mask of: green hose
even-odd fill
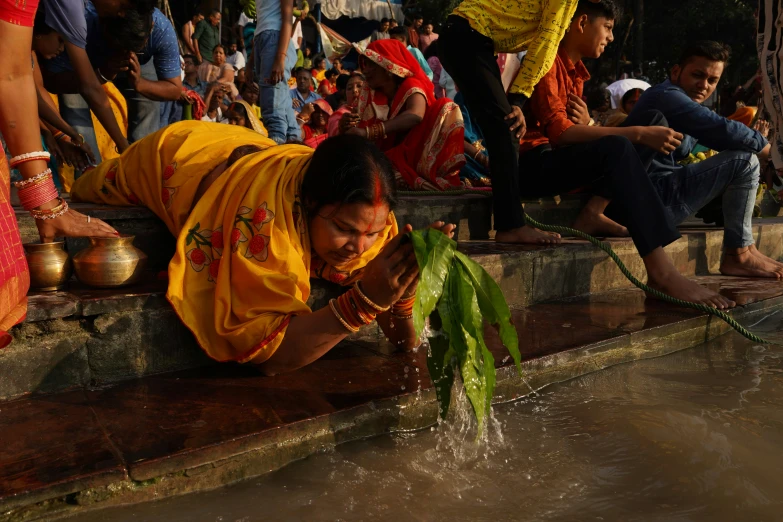
[[[726,313],[709,306],[677,299],[652,288],[646,285],[635,278],[609,245],[583,232],[567,227],[547,225],[538,222],[526,214],[525,218],[527,224],[545,231],[576,236],[588,241],[608,254],[628,280],[641,290],[660,299],[676,305],[697,310],[720,318],[749,340],[762,344],[771,344],[771,343],[747,330]]]
[[[525,214],[526,223],[541,230],[576,236],[588,241],[608,254],[628,280],[641,290],[660,299],[676,305],[697,310],[717,317],[724,321],[740,334],[752,341],[762,344],[771,344],[771,343],[747,330],[729,315],[721,311],[709,306],[677,299],[652,288],[644,284],[634,277],[610,246],[583,232],[568,227],[545,225]],[[398,195],[405,196],[451,196],[468,194],[473,195],[491,196],[491,192],[487,191],[465,190],[449,190],[447,191],[398,191]]]

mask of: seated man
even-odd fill
[[[321,96],[311,90],[312,84],[312,74],[306,69],[301,67],[294,70],[294,76],[296,80],[296,87],[290,90],[290,94],[294,110],[297,114],[301,112],[303,107],[308,104],[312,103],[321,98]]]
[[[679,63],[672,68],[670,79],[646,91],[641,97],[626,121],[628,125],[651,123],[667,125],[686,136],[674,154],[650,154],[648,159],[642,152],[643,161],[649,159],[648,172],[674,224],[678,224],[716,198],[721,196],[725,226],[724,237],[724,254],[719,271],[726,275],[783,278],[783,264],[764,256],[755,248],[751,224],[760,172],[760,163],[767,163],[771,147],[760,133],[738,122],[729,120],[700,105],[712,95],[719,81],[729,56],[728,47],[716,42],[700,42],[686,49]],[[697,142],[721,153],[704,161],[688,165],[679,165],[677,161],[688,155]]]
[[[598,58],[613,39],[613,26],[619,10],[614,0],[580,0],[569,29],[561,43],[554,65],[535,88],[526,107],[527,132],[522,143],[519,165],[520,186],[525,196],[551,196],[587,186],[605,198],[595,198],[578,219],[577,227],[587,231],[614,223],[600,213],[610,199],[610,210],[627,228],[645,265],[648,276],[648,285],[674,297],[719,308],[732,307],[733,302],[687,279],[679,273],[662,248],[679,238],[679,233],[669,221],[665,210],[633,145],[640,144],[655,150],[670,152],[680,143],[681,136],[666,127],[636,127],[614,128],[591,126],[589,112],[581,97],[583,86],[589,75],[581,60],[585,58]]]

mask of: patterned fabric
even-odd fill
[[[348,284],[359,278],[364,267],[398,231],[394,215],[390,215],[379,240],[358,259],[339,267],[329,266],[312,254],[306,217],[299,196],[302,181],[313,154],[312,149],[298,145],[275,146],[274,142],[246,128],[191,121],[173,124],[137,142],[119,158],[105,162],[79,179],[74,185],[72,195],[74,200],[124,206],[142,203],[161,218],[177,239],[176,253],[169,266],[169,284],[167,297],[182,321],[195,335],[200,345],[210,357],[219,361],[264,362],[279,348],[291,317],[311,313],[306,303],[310,293],[309,277],[321,277],[337,283]],[[203,178],[224,162],[235,148],[250,144],[260,146],[263,151],[243,157],[221,174],[193,208],[194,197]]]
[[[256,115],[256,112],[250,104],[243,100],[238,100],[233,103],[241,104],[244,108],[248,116],[247,117],[251,125],[253,130],[265,137],[268,137],[268,133],[262,122],[260,120]]]
[[[771,157],[775,169],[783,169],[783,73],[781,63],[781,54],[783,54],[783,43],[780,38],[783,33],[783,7],[780,0],[760,0],[758,12],[757,47],[759,54],[763,96],[763,107],[769,116],[772,140]]]
[[[25,319],[27,310],[27,299],[26,295],[29,289],[29,273],[14,210],[10,202],[10,173],[8,163],[4,151],[0,156],[0,348],[4,348],[11,342],[12,338],[8,332],[12,327]]]
[[[496,53],[515,53],[527,51],[518,74],[510,89],[510,93],[521,93],[530,97],[534,88],[552,66],[560,43],[572,19],[579,0],[465,0],[454,10],[453,14],[467,19],[472,28],[493,41]]]
[[[364,56],[399,77],[404,78],[390,104],[383,93],[372,90],[366,81],[359,97],[358,110],[361,117],[360,128],[366,128],[377,123],[391,120],[404,110],[407,100],[415,94],[423,94],[427,103],[427,108],[423,121],[403,136],[391,135],[376,142],[393,163],[400,183],[413,190],[445,190],[464,187],[458,175],[465,162],[464,151],[464,133],[462,117],[459,108],[452,100],[445,98],[435,99],[433,85],[405,45],[396,40],[381,40],[370,44],[365,50],[359,50]]]

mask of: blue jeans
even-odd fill
[[[127,75],[121,73],[115,80],[115,85],[125,98],[128,106],[128,140],[131,144],[159,130],[161,126],[161,102],[144,97],[131,87],[127,80]],[[157,81],[157,76],[152,59],[141,66],[142,77],[151,81]]]
[[[751,224],[757,189],[759,183],[760,165],[756,155],[750,152],[728,150],[698,163],[679,167],[669,171],[657,171],[650,174],[651,180],[662,200],[675,226],[722,194],[722,205],[724,217],[724,248],[744,248],[754,243]]]
[[[296,49],[290,40],[288,46],[284,72],[284,81],[274,84],[268,82],[276,56],[280,31],[270,30],[262,32],[254,38],[254,69],[255,79],[260,88],[260,103],[263,122],[269,134],[269,138],[280,144],[284,143],[289,140],[301,140],[301,132],[293,108],[288,86],[286,81],[291,75],[291,71],[296,62]]]
[[[98,147],[90,109],[88,104],[84,98],[78,94],[58,94],[59,102],[59,108],[62,118],[83,136],[95,155],[98,164],[102,161]],[[76,171],[75,177],[79,176],[80,172]]]

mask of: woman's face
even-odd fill
[[[315,129],[321,130],[326,128],[328,121],[328,114],[321,109],[315,104],[315,109],[310,119],[310,126]]]
[[[243,127],[247,127],[247,123],[245,118],[241,116],[237,115],[229,118],[229,124]]]
[[[389,75],[386,70],[372,61],[366,58],[363,58],[362,65],[362,69],[369,87],[375,90],[383,88],[390,79]]]
[[[215,65],[219,66],[224,64],[225,62],[225,52],[222,47],[217,47],[213,52],[213,61]]]
[[[48,60],[53,58],[64,51],[64,42],[62,38],[58,33],[53,31],[53,32],[43,35],[36,35],[33,40],[33,50],[42,58]]]
[[[360,95],[361,90],[363,83],[362,79],[358,77],[353,77],[347,82],[346,93],[346,101],[349,106],[353,106],[358,99]]]
[[[344,265],[357,258],[374,245],[380,234],[384,230],[390,210],[386,204],[374,206],[366,203],[355,203],[342,205],[335,204],[325,205],[310,221],[310,232],[312,247],[316,254],[329,264],[336,267]]]

